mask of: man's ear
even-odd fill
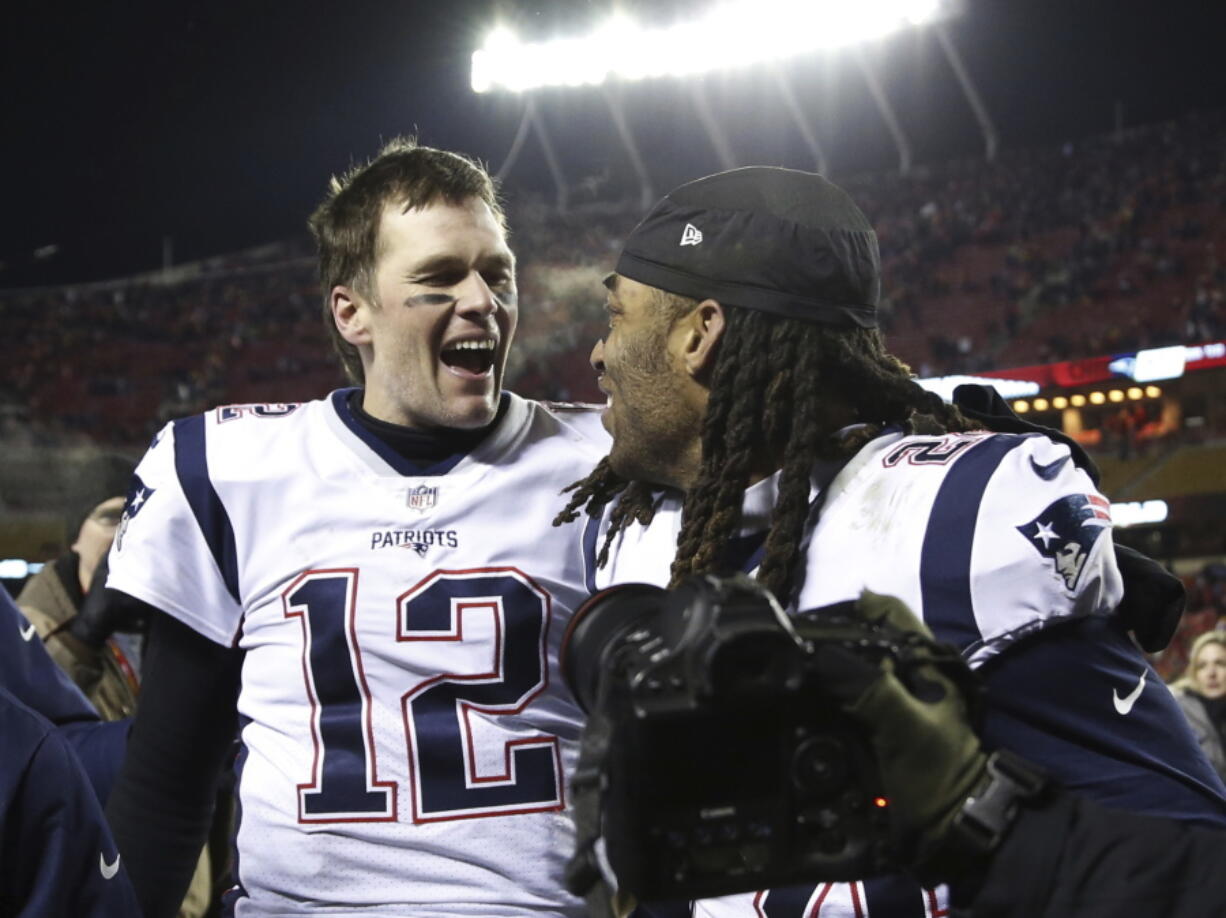
[[[685,328],[684,348],[682,352],[682,358],[691,376],[704,382],[713,369],[718,350],[727,322],[727,315],[720,303],[712,298],[701,301],[683,320]]]
[[[346,285],[337,285],[332,289],[330,297],[330,307],[334,321],[343,339],[354,346],[370,344],[371,340],[367,319],[370,307],[362,296]]]

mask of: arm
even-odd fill
[[[18,700],[50,721],[75,752],[89,777],[99,801],[105,803],[124,752],[129,720],[103,722],[80,690],[54,662],[35,633],[35,626],[24,617],[5,591],[0,590],[0,685]]]
[[[92,918],[136,915],[136,900],[96,798],[70,747],[45,719],[0,689],[0,730],[5,742],[0,768],[0,855],[4,868],[0,873],[0,913],[17,918],[36,918],[51,915],[71,915]]]
[[[924,620],[940,639],[954,643],[986,679],[989,705],[985,739],[989,747],[1010,749],[1042,765],[1068,787],[1108,805],[1137,812],[1195,820],[1226,827],[1226,792],[1203,760],[1166,689],[1129,638],[1117,610],[1126,591],[1110,536],[1110,506],[1064,450],[1041,437],[995,436],[960,457],[944,479],[930,520],[921,572]]]
[[[98,722],[99,716],[82,692],[54,662],[38,638],[34,624],[26,619],[6,591],[0,589],[0,675],[3,687],[12,693],[17,699],[55,724],[74,722]]]
[[[1223,831],[1192,828],[1178,821],[1111,811],[1057,788],[1014,756],[1004,778],[989,777],[988,756],[972,731],[960,691],[943,673],[929,667],[914,684],[926,686],[920,697],[895,676],[893,668],[826,645],[817,652],[824,686],[870,735],[890,803],[890,825],[906,863],[926,880],[950,882],[952,904],[978,918],[1027,918],[1038,915],[1114,918],[1150,914],[1180,918],[1221,913],[1226,906],[1226,876],[1220,869]],[[866,593],[856,607],[869,620],[882,619],[930,640],[930,635],[900,602]]]
[[[1115,545],[1115,557],[1126,584],[1125,593],[1117,614],[1145,651],[1153,653],[1165,648],[1174,634],[1184,609],[1185,592],[1181,582],[1154,560],[1128,547]],[[1040,434],[1068,448],[1074,465],[1085,472],[1095,487],[1099,486],[1101,477],[1097,466],[1081,446],[1061,431],[1033,423],[1018,416],[992,387],[987,385],[961,385],[954,390],[953,401],[964,415],[982,424],[987,430],[1020,434],[1033,433]]]
[[[1121,623],[1114,618],[1095,616],[1052,627],[1019,643],[980,668],[989,701],[982,733],[987,748],[1008,748],[1041,765],[1065,787],[1107,806],[1226,828],[1226,791],[1201,751],[1173,696],[1128,638]]]
[[[146,918],[173,916],[181,902],[209,828],[218,777],[227,761],[237,729],[236,704],[242,657],[238,650],[218,645],[167,615],[154,615],[145,661],[141,703],[130,737],[127,756],[107,807],[107,813]]]

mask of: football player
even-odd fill
[[[110,559],[110,589],[155,608],[139,709],[128,758],[107,810],[148,918],[172,914],[203,838],[217,773],[233,758],[237,774],[236,861],[226,907],[237,915],[578,916],[582,903],[565,892],[561,875],[570,845],[564,777],[575,750],[580,714],[553,671],[566,618],[583,594],[582,555],[575,533],[550,527],[558,491],[600,458],[604,435],[596,415],[555,410],[502,391],[503,372],[517,321],[515,260],[492,182],[481,168],[461,155],[397,141],[335,183],[310,222],[319,245],[325,320],[354,386],[302,404],[229,405],[166,425],[139,465]]]
[[[876,237],[865,217],[843,191],[815,174],[753,166],[711,176],[674,189],[632,232],[607,283],[609,330],[591,354],[609,403],[603,420],[615,439],[609,456],[581,483],[559,522],[590,510],[585,543],[594,557],[592,589],[627,580],[674,585],[691,573],[751,571],[793,612],[855,598],[865,589],[903,599],[941,640],[954,644],[985,679],[988,701],[987,746],[1010,748],[1047,768],[1065,786],[1112,807],[1226,827],[1226,791],[1195,745],[1170,694],[1131,640],[1117,611],[1124,590],[1110,534],[1110,507],[1065,446],[1042,435],[992,434],[914,383],[906,366],[886,351],[875,322],[881,275]],[[694,913],[711,916],[900,916],[941,914],[948,906],[944,890],[924,890],[903,876],[757,892],[697,903]]]

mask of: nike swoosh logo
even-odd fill
[[[118,871],[121,857],[120,853],[117,853],[112,863],[108,865],[104,854],[100,853],[100,872],[104,879],[108,880],[114,877]]]
[[[1121,715],[1129,715],[1144,689],[1147,671],[1142,671],[1140,678],[1136,686],[1128,695],[1123,698],[1119,696],[1118,691],[1113,688],[1113,700],[1116,711]]]
[[[19,627],[19,633],[23,640],[28,642],[32,639],[36,632],[35,624],[30,624],[24,628]]]
[[[1066,455],[1048,464],[1039,464],[1033,457],[1029,457],[1029,461],[1033,470],[1037,476],[1044,480],[1049,481],[1053,480],[1059,473],[1064,464],[1070,460],[1072,456]]]

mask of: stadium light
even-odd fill
[[[8,558],[0,560],[0,579],[6,579],[19,580],[32,575],[41,570],[45,565],[41,562],[30,562],[23,559]]]
[[[861,0],[855,3],[832,0],[738,0],[717,5],[700,17],[667,27],[645,28],[624,15],[615,15],[588,35],[536,43],[524,43],[506,27],[496,28],[472,57],[471,86],[477,94],[499,89],[520,93],[548,86],[598,85],[612,79],[636,80],[669,75],[680,76],[754,65],[823,50],[856,45],[908,28],[929,24],[953,13],[949,0]]]
[[[965,375],[952,375],[941,377],[916,378],[915,382],[926,390],[936,393],[946,402],[952,402],[954,390],[961,385],[977,385],[984,384],[992,386],[1002,398],[1009,399],[1021,396],[1033,396],[1041,390],[1039,384],[1029,380],[1017,380],[1002,378]]]
[[[1138,525],[1153,524],[1164,522],[1169,517],[1169,507],[1166,501],[1160,500],[1150,500],[1142,502],[1132,502],[1112,503],[1110,509],[1113,527],[1118,528],[1124,528]]]

